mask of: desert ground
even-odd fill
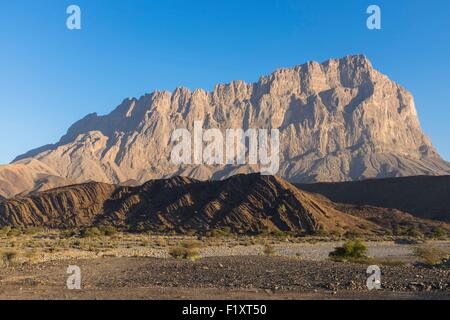
[[[450,299],[450,269],[448,264],[433,267],[425,264],[415,252],[417,246],[438,248],[446,252],[450,252],[450,240],[418,242],[410,239],[375,241],[365,240],[370,260],[359,262],[339,262],[330,260],[329,254],[336,247],[342,245],[342,241],[311,237],[305,238],[283,237],[232,237],[157,236],[153,235],[120,233],[112,235],[81,237],[68,235],[60,232],[47,231],[38,233],[3,236],[0,240],[3,266],[0,270],[0,299],[324,299]],[[366,283],[368,276],[367,267],[372,264],[379,264],[382,274],[380,290],[368,290]],[[77,265],[81,271],[81,290],[68,290],[66,283],[68,276],[67,269],[69,265]],[[180,248],[188,248],[195,253],[186,257],[179,253]]]

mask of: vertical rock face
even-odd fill
[[[183,88],[176,89],[173,93],[157,91],[137,99],[126,99],[110,114],[103,116],[92,114],[74,124],[57,144],[39,148],[17,158],[17,160],[34,158],[49,167],[60,176],[80,182],[91,180],[113,183],[123,183],[131,180],[141,182],[151,179],[177,175],[184,175],[201,179],[221,179],[237,173],[258,171],[258,168],[217,166],[178,167],[172,164],[170,158],[172,148],[171,135],[176,128],[193,129],[194,121],[201,121],[204,128],[217,128],[223,131],[231,128],[280,129],[280,176],[294,182],[337,181],[359,180],[369,178],[421,175],[441,175],[450,173],[450,164],[442,160],[420,126],[413,97],[409,92],[373,68],[369,60],[360,54],[322,63],[311,62],[291,68],[280,69],[252,84],[237,81],[224,85],[217,85],[212,93],[200,89],[193,91]]]

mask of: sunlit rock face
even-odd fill
[[[171,136],[175,129],[182,128],[193,130],[195,121],[201,121],[204,128],[217,128],[223,131],[233,128],[252,129],[280,129],[280,168],[278,175],[292,182],[343,181],[388,177],[419,175],[442,175],[450,173],[450,166],[439,155],[420,127],[413,97],[409,92],[375,69],[365,56],[356,55],[321,63],[311,62],[291,68],[280,69],[268,76],[261,77],[258,82],[250,84],[240,81],[217,85],[213,92],[178,88],[173,93],[156,91],[136,99],[126,99],[110,114],[102,116],[92,114],[75,123],[57,144],[46,146],[29,152],[16,160],[32,159],[39,161],[52,174],[75,182],[95,181],[113,183],[141,183],[150,179],[181,175],[199,179],[222,179],[238,173],[258,172],[258,166],[209,166],[205,165],[177,166],[170,161],[172,147]],[[0,185],[8,183],[8,177],[3,177],[0,170]]]

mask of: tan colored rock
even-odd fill
[[[60,186],[72,184],[72,180],[58,176],[58,173],[44,163],[31,158],[29,159],[22,160],[9,165],[0,165],[0,196],[6,197],[6,198],[21,194],[26,194],[46,190]]]
[[[311,62],[291,68],[280,69],[252,84],[239,81],[217,85],[212,93],[200,89],[193,91],[183,88],[176,89],[173,93],[157,91],[137,99],[126,99],[110,114],[103,116],[92,114],[74,124],[57,144],[31,151],[17,159],[35,159],[49,167],[53,174],[79,182],[92,180],[110,183],[122,183],[128,181],[144,182],[150,179],[180,175],[201,179],[223,179],[234,173],[254,172],[257,168],[215,166],[185,167],[174,166],[169,159],[172,148],[170,141],[173,130],[180,128],[192,129],[195,121],[203,121],[203,128],[217,128],[224,130],[231,128],[280,129],[280,176],[292,182],[327,182],[357,180],[371,178],[423,175],[442,175],[450,173],[450,164],[442,160],[420,126],[413,97],[409,92],[373,68],[369,60],[360,54],[322,63]],[[28,190],[31,186],[27,183],[23,188],[19,185],[2,189],[2,194],[11,195]],[[11,180],[5,179],[3,185],[10,186],[14,184]]]

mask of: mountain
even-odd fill
[[[342,211],[333,203],[321,196],[302,191],[278,177],[250,174],[252,175],[237,175],[222,181],[199,181],[183,177],[177,177],[161,180],[153,180],[136,187],[126,187],[94,182],[78,185],[68,186],[0,202],[0,225],[7,225],[19,227],[36,226],[44,226],[54,228],[67,228],[106,225],[112,225],[123,229],[186,233],[192,230],[203,233],[216,229],[228,228],[235,233],[253,234],[282,231],[308,234],[320,232],[344,234],[348,232],[363,234],[384,234],[388,228],[379,226],[378,221],[367,219],[377,215],[387,216],[382,222],[393,220],[392,213],[384,209],[368,207],[357,208],[340,205]],[[430,228],[441,226],[450,233],[449,225],[414,218],[404,213],[401,218],[407,222],[411,219],[413,223],[419,223],[422,228]]]
[[[261,77],[258,82],[250,84],[240,81],[217,85],[211,93],[198,89],[193,92],[185,88],[177,88],[173,93],[156,91],[138,98],[125,99],[111,114],[102,116],[91,114],[72,125],[58,143],[38,148],[18,157],[12,165],[33,160],[34,165],[23,178],[28,183],[15,187],[13,178],[1,171],[10,170],[9,166],[0,167],[1,194],[9,196],[33,190],[36,179],[49,175],[78,182],[95,181],[116,184],[132,181],[142,183],[148,180],[180,175],[200,179],[224,179],[236,174],[258,172],[258,166],[210,166],[204,165],[176,166],[169,159],[174,145],[171,141],[171,133],[180,127],[192,130],[196,121],[201,121],[203,128],[216,128],[222,131],[232,128],[255,129],[280,129],[280,168],[278,175],[292,182],[335,182],[377,178],[419,175],[445,175],[450,173],[450,165],[441,158],[420,127],[413,97],[408,91],[375,69],[364,55],[354,55],[321,63],[311,62],[291,68],[280,69],[268,76]]]
[[[7,198],[19,195],[24,192],[27,193],[47,190],[55,187],[73,184],[71,179],[60,177],[58,173],[43,162],[30,158],[31,159],[22,160],[9,165],[0,165],[0,200],[2,196]]]
[[[335,202],[358,205],[370,205],[379,207],[392,208],[406,212],[420,218],[439,220],[450,222],[450,176],[442,176],[438,177],[426,176],[419,176],[415,177],[410,177],[379,179],[373,179],[362,181],[335,183],[296,184],[302,190],[320,194]]]

